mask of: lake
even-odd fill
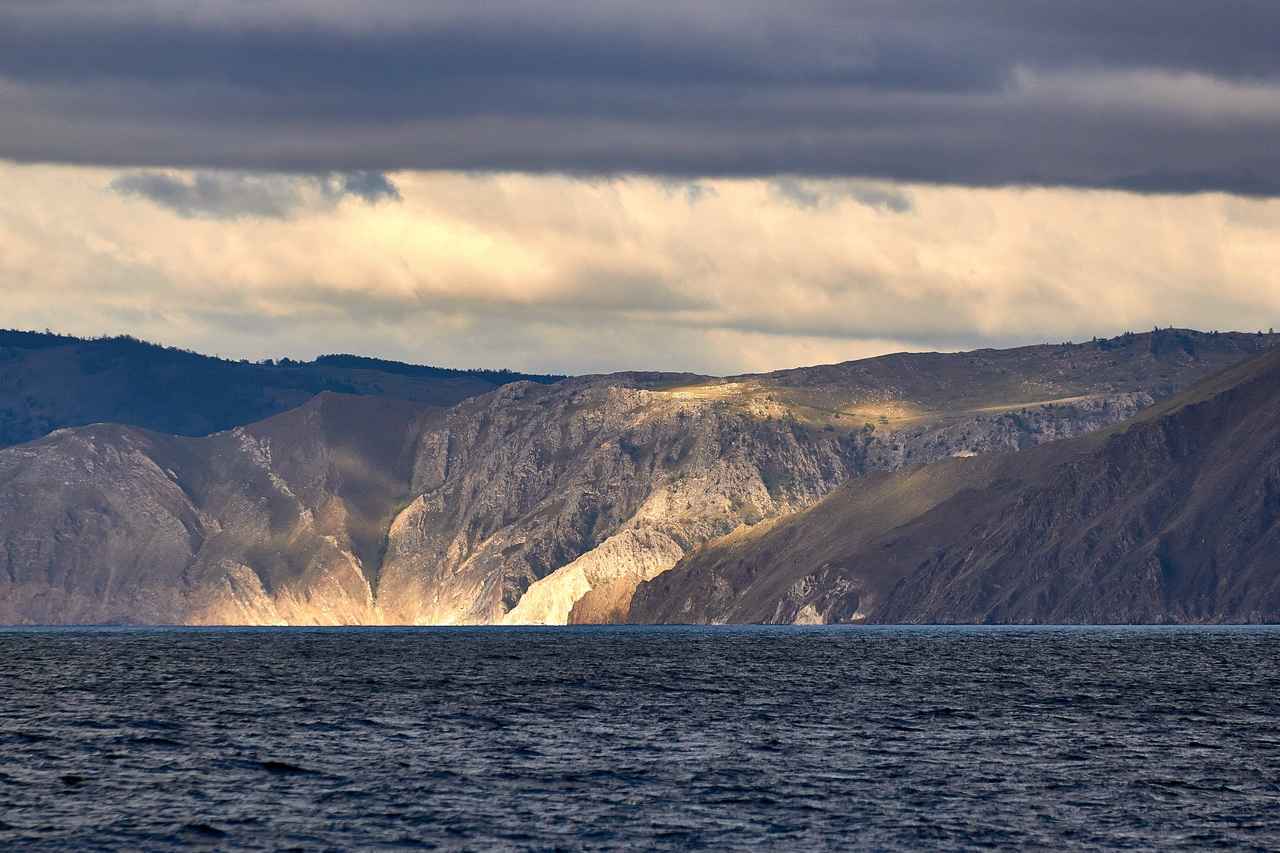
[[[718,850],[1035,850],[1280,850],[1280,628],[672,627],[654,628],[0,629],[0,847],[25,850],[430,850],[463,851]]]

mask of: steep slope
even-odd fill
[[[93,340],[30,332],[0,331],[0,448],[34,439],[60,428],[106,422],[130,424],[169,434],[196,436],[251,423],[299,406],[321,391],[377,395],[442,406],[488,392],[507,382],[521,380],[554,381],[564,377],[541,377],[507,372],[449,370],[353,356],[322,356],[313,362],[247,363],[215,358],[123,337]]]
[[[1216,375],[1126,423],[1100,432],[1015,453],[954,459],[848,483],[810,510],[706,547],[657,579],[639,585],[631,602],[616,602],[607,615],[639,622],[1132,622],[1275,621],[1280,615],[1280,350],[1269,351]]]
[[[911,460],[954,456],[960,471],[975,449],[1015,447],[1105,427],[1152,401],[1147,380],[1180,383],[1260,340],[1254,336],[1166,333],[1188,345],[1160,349],[1157,337],[954,356],[920,356],[919,364],[942,363],[937,378],[913,369],[909,357],[726,380],[682,374],[623,374],[570,379],[551,385],[519,381],[445,409],[374,397],[323,394],[297,409],[248,426],[199,438],[168,437],[137,428],[100,425],[70,429],[0,452],[0,544],[7,572],[0,579],[0,618],[9,622],[450,623],[565,622],[572,608],[613,619],[642,581],[656,578],[705,541],[766,524],[811,506],[851,477]],[[995,391],[959,388],[967,359],[978,359],[974,381]],[[838,492],[858,495],[878,482],[870,477]],[[862,418],[887,400],[895,405],[870,424]]]

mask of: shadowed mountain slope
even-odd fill
[[[1280,621],[1280,348],[1255,356],[1118,425],[1099,432],[1014,453],[959,458],[851,481],[805,512],[712,543],[637,589],[631,602],[614,602],[610,616],[638,622],[743,622],[1082,623]]]

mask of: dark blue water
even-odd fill
[[[395,849],[502,851],[589,850],[1280,850],[1280,629],[751,629],[10,629],[0,631],[0,846],[18,850]]]

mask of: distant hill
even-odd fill
[[[32,440],[60,428],[105,422],[134,425],[173,435],[198,436],[251,423],[301,405],[322,391],[383,396],[444,407],[515,381],[554,382],[565,377],[522,374],[503,370],[454,370],[348,355],[327,355],[306,363],[286,359],[257,363],[227,360],[145,342],[127,336],[87,339],[51,333],[4,330],[0,332],[0,447]]]
[[[1217,374],[1125,422],[1097,432],[1020,451],[951,459],[852,480],[806,511],[712,542],[666,573],[594,603],[594,615],[643,623],[696,622],[1054,623],[1280,622],[1280,349],[1272,349]],[[593,621],[589,599],[574,612],[581,621]]]

